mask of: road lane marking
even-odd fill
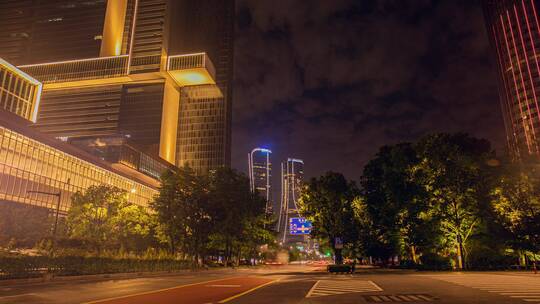
[[[495,293],[500,295],[522,300],[528,302],[540,302],[540,281],[536,281],[532,280],[528,277],[523,276],[501,275],[471,274],[458,275],[447,274],[443,275],[431,275],[429,277],[462,286],[480,290],[491,293]]]
[[[375,302],[379,303],[388,302],[432,302],[436,300],[436,298],[427,295],[419,294],[394,294],[392,295],[375,295],[363,296],[366,301],[371,303]]]
[[[242,286],[243,285],[239,285],[223,284],[216,284],[212,285],[206,285],[206,287],[215,287],[232,288],[237,288]]]
[[[320,280],[316,282],[308,292],[306,295],[306,298],[311,297],[311,296],[313,292],[321,281]]]
[[[35,296],[38,294],[34,293],[23,293],[25,294],[21,294],[6,296],[0,296],[0,299],[11,298],[17,297],[30,296]]]
[[[261,288],[279,281],[279,279],[277,279],[272,281],[271,281],[257,286],[248,290],[238,294],[225,299],[218,302],[219,303],[225,303],[237,298],[238,298],[254,291]]]
[[[110,301],[133,297],[150,294],[177,289],[179,289],[196,285],[206,284],[210,283],[224,280],[233,278],[235,277],[227,277],[229,278],[224,278],[193,283],[166,288],[162,289],[154,290],[143,292],[132,294],[108,298],[97,300],[86,302],[81,303],[83,304],[96,304],[98,303]]]
[[[332,295],[336,295],[348,293],[369,292],[379,292],[383,290],[372,281],[348,280],[318,280],[312,287],[305,296],[306,298],[328,296]]]

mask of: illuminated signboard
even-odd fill
[[[312,229],[312,225],[311,221],[304,219],[306,218],[300,217],[296,217],[294,218],[290,218],[289,222],[290,228],[290,234],[293,235],[309,235]]]

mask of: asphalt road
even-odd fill
[[[377,270],[362,269],[353,275],[329,275],[320,268],[305,266],[275,266],[251,269],[207,271],[170,276],[101,281],[97,282],[74,281],[0,286],[0,304],[33,303],[89,303],[112,304],[165,303],[193,303],[197,304],[220,303],[266,303],[270,304],[303,303],[329,303],[333,304],[352,303],[481,303],[497,304],[512,303],[540,303],[540,275],[513,272],[483,273],[479,272],[455,273],[438,272],[434,273],[405,271]]]

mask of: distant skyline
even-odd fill
[[[272,149],[274,164],[290,157],[304,158],[306,178],[320,175],[329,170],[342,172],[349,178],[358,180],[364,165],[382,145],[415,140],[430,132],[464,132],[490,140],[500,156],[505,150],[505,136],[497,88],[497,81],[480,1],[354,1],[269,1],[237,0],[237,18],[235,48],[235,89],[233,105],[233,137],[232,166],[247,173],[246,153],[256,146]],[[274,173],[274,185],[280,181]]]

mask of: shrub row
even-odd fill
[[[327,271],[330,273],[350,273],[352,268],[352,266],[347,264],[343,264],[339,265],[334,264],[332,265],[328,265],[327,267]]]
[[[191,264],[186,261],[171,259],[137,259],[133,258],[125,259],[119,259],[100,257],[65,256],[52,258],[44,256],[0,256],[0,279],[28,278],[41,276],[47,273],[61,276],[72,275],[106,274],[111,273],[138,272],[173,271],[185,269],[189,268]]]

